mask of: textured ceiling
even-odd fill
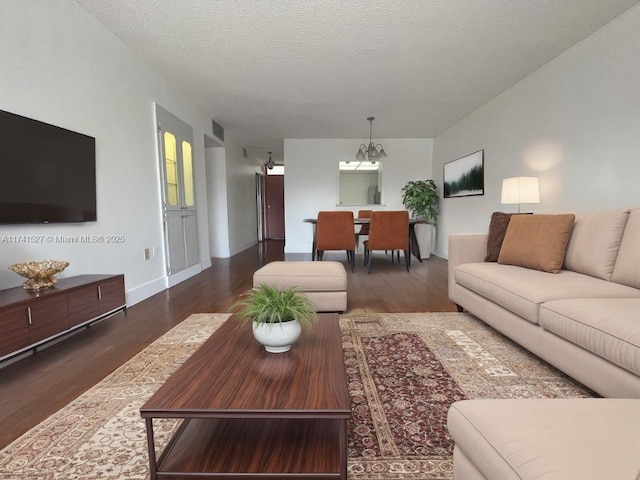
[[[638,2],[632,0],[224,0],[76,0],[126,44],[164,74],[249,149],[282,151],[282,138],[368,138],[368,116],[374,115],[373,134],[374,138],[433,137]]]

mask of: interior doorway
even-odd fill
[[[284,175],[267,175],[265,183],[265,199],[266,203],[265,216],[265,239],[270,240],[283,240],[285,236],[284,205]]]
[[[284,187],[284,166],[271,163],[267,163],[262,173],[256,175],[256,188],[258,237],[258,241],[269,240],[285,240]]]

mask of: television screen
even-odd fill
[[[0,110],[0,224],[36,223],[63,223],[96,221],[95,138],[8,112]]]

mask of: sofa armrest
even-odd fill
[[[455,268],[459,265],[467,263],[483,262],[487,252],[487,246],[488,234],[454,234],[449,236],[448,247],[448,288],[449,298],[456,303],[455,290]]]

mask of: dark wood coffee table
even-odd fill
[[[229,478],[346,479],[347,454],[346,425],[351,413],[338,318],[337,314],[320,314],[312,332],[304,333],[288,353],[269,354],[253,338],[250,325],[240,325],[231,317],[197,350],[141,408],[140,412],[146,423],[151,479],[166,478]],[[160,456],[156,458],[153,428],[153,418],[179,418],[184,420]]]

